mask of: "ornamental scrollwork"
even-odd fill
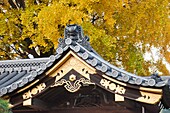
[[[107,89],[108,89],[115,92],[116,93],[121,94],[125,94],[126,89],[125,88],[110,81],[105,79],[101,79],[100,84]]]
[[[50,87],[55,87],[64,85],[65,89],[68,91],[73,93],[74,92],[78,91],[82,85],[82,84],[85,85],[95,84],[93,83],[89,80],[84,78],[80,78],[79,80],[75,80],[75,81],[73,84],[72,82],[68,80],[62,79],[59,81],[57,81],[54,83],[55,84]]]
[[[31,98],[35,95],[40,93],[46,88],[46,84],[44,83],[42,83],[38,85],[32,89],[22,95],[23,99],[27,99]]]

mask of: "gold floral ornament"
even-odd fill
[[[70,75],[69,78],[70,81],[72,82],[76,80],[76,76],[74,75]]]
[[[35,95],[39,94],[40,93],[46,88],[46,84],[44,83],[42,83],[38,85],[32,89],[22,95],[23,99],[27,99],[31,98]]]
[[[125,94],[126,89],[125,88],[110,81],[105,79],[101,79],[100,84],[107,89],[108,89],[115,92],[116,93],[121,94]]]

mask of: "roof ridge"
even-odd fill
[[[43,60],[44,61],[49,60],[49,57],[44,57],[46,58],[39,58],[25,59],[20,59],[6,60],[1,60],[0,62],[0,66],[1,64],[5,64],[8,63],[6,64],[11,63],[20,63],[24,61],[24,62],[38,61],[42,61]],[[30,61],[30,60],[31,60],[32,61]]]

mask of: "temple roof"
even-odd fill
[[[93,67],[97,70],[100,71],[106,75],[115,79],[129,84],[141,86],[152,87],[162,87],[168,84],[169,77],[160,77],[156,75],[154,75],[147,77],[142,77],[128,72],[115,66],[104,60],[101,56],[96,53],[94,49],[90,46],[88,37],[83,35],[83,32],[81,27],[76,25],[69,25],[71,26],[67,26],[65,30],[65,34],[64,38],[59,39],[59,45],[57,49],[56,50],[56,54],[46,58],[23,59],[17,60],[12,60],[0,61],[0,96],[2,96],[15,90],[18,88],[22,87],[28,83],[32,81],[38,76],[44,73],[47,68],[50,68],[54,63],[54,62],[59,60],[66,53],[71,50],[87,63]]]

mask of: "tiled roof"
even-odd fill
[[[27,83],[33,80],[38,75],[39,75],[44,72],[44,71],[47,67],[51,66],[54,61],[54,56],[50,56],[49,58],[42,58],[30,59],[14,60],[0,61],[0,96],[5,95],[3,94],[9,93],[18,88],[23,86]]]
[[[88,41],[89,39],[88,37],[84,37],[82,31],[81,27],[76,25],[69,25],[65,30],[65,34],[64,38],[59,40],[59,45],[56,51],[56,55],[52,55],[48,58],[25,59],[17,60],[0,61],[0,96],[2,96],[13,91],[18,88],[21,87],[35,79],[35,77],[41,74],[49,67],[58,59],[62,56],[62,54],[68,50],[72,50],[73,51],[87,63],[96,69],[102,72],[106,75],[113,78],[123,82],[136,85],[154,87],[162,87],[166,85],[169,78],[169,77],[165,79],[162,80],[162,78],[156,75],[155,75],[148,77],[141,77],[134,74],[130,73],[115,66],[106,61],[99,56],[90,45]]]

